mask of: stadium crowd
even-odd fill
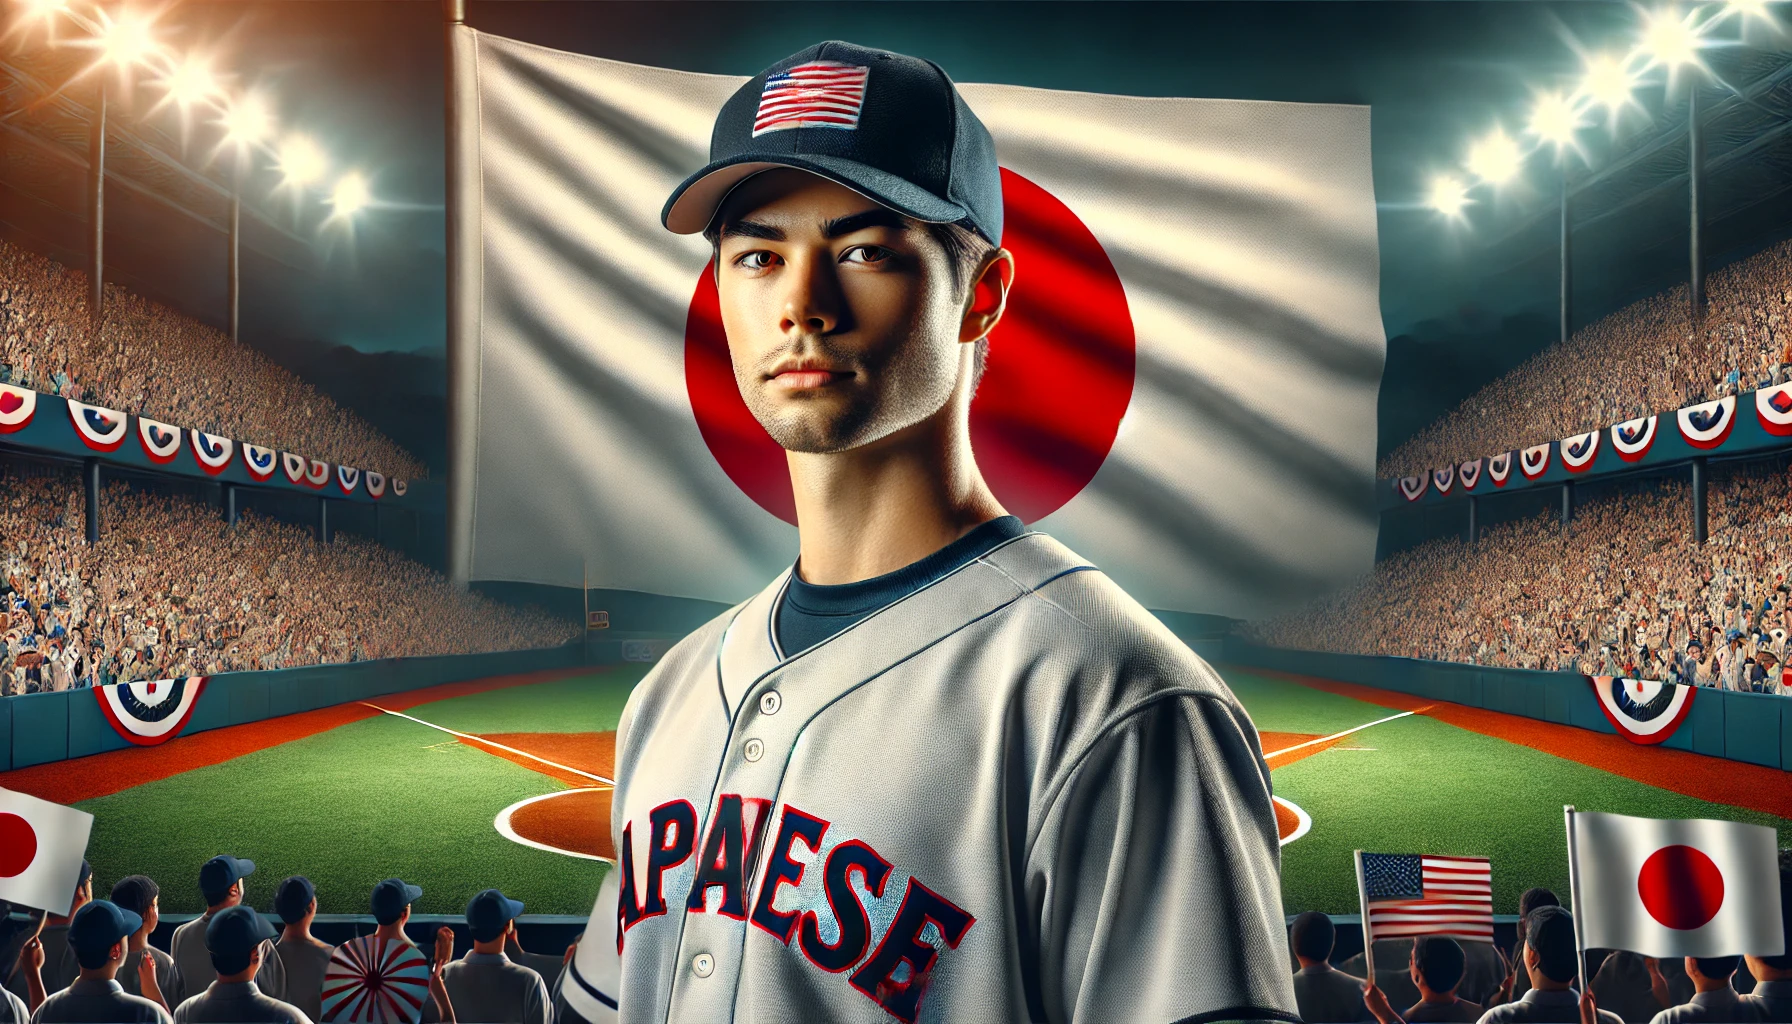
[[[1678,681],[1738,690],[1788,694],[1781,672],[1792,647],[1792,473],[1738,471],[1707,488],[1708,542],[1700,547],[1691,538],[1686,484],[1678,483],[1591,500],[1578,509],[1566,534],[1552,515],[1491,526],[1472,549],[1460,537],[1432,540],[1385,558],[1361,579],[1289,615],[1240,626],[1242,632],[1265,643],[1286,647]]]
[[[1701,332],[1692,329],[1685,286],[1634,303],[1576,332],[1567,344],[1551,347],[1492,382],[1382,458],[1377,472],[1383,478],[1426,474],[1430,469],[1496,454],[1767,385],[1785,383],[1792,371],[1792,244],[1788,241],[1707,276],[1708,305]]]
[[[524,952],[514,924],[525,907],[492,888],[472,896],[465,914],[469,951],[455,960],[456,932],[439,925],[423,950],[406,931],[421,888],[393,877],[376,884],[368,901],[375,928],[336,949],[311,935],[318,906],[315,887],[305,876],[288,877],[275,888],[270,924],[246,899],[253,862],[222,854],[201,866],[197,882],[209,909],[152,946],[159,922],[159,886],[145,875],[125,876],[100,900],[84,861],[69,916],[10,915],[12,908],[0,902],[0,1024],[60,1024],[99,1020],[148,1024],[300,1024],[346,1017],[357,992],[385,989],[395,1011],[414,995],[415,1014],[353,1018],[506,1024],[583,1024],[562,994],[578,940],[558,955]],[[1324,913],[1303,912],[1289,926],[1290,964],[1298,1013],[1308,1024],[1419,1024],[1423,1022],[1657,1024],[1792,1022],[1792,849],[1780,852],[1782,922],[1789,935],[1786,953],[1657,960],[1626,951],[1587,950],[1585,964],[1591,987],[1576,987],[1582,970],[1571,915],[1549,889],[1533,888],[1521,896],[1518,940],[1510,952],[1491,943],[1439,936],[1377,940],[1372,980],[1361,952],[1335,966],[1336,927]],[[324,981],[331,964],[392,963],[393,946],[413,948],[412,961],[429,963],[426,990],[387,971],[361,969],[362,982]]]
[[[427,477],[427,466],[374,428],[259,352],[192,318],[111,285],[106,285],[105,320],[96,337],[88,322],[87,276],[0,240],[0,381],[251,443],[410,480]]]
[[[371,541],[346,535],[319,545],[308,529],[244,513],[233,530],[225,526],[216,509],[194,500],[158,495],[115,482],[103,490],[101,541],[86,544],[80,484],[71,474],[0,477],[0,696],[133,680],[431,654],[469,653],[553,646],[574,639],[578,625],[534,611],[519,611],[475,594],[457,593],[439,574]]]

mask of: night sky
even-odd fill
[[[1634,38],[1637,11],[1623,3],[861,3],[555,2],[469,0],[468,22],[482,31],[604,57],[712,73],[749,74],[815,40],[839,38],[933,58],[956,79],[1116,93],[1365,104],[1372,108],[1374,171],[1380,214],[1383,318],[1389,338],[1417,333],[1533,351],[1553,339],[1554,280],[1536,268],[1491,279],[1478,259],[1477,237],[1499,231],[1501,218],[1549,200],[1520,186],[1497,208],[1483,207],[1468,227],[1446,224],[1420,204],[1432,174],[1458,164],[1469,140],[1497,122],[1521,129],[1533,86],[1567,83],[1581,65],[1577,51],[1623,48]],[[339,161],[369,171],[380,206],[359,220],[353,245],[333,242],[319,278],[246,270],[244,334],[359,407],[380,399],[347,379],[378,367],[421,397],[401,410],[372,410],[375,419],[434,462],[442,453],[424,440],[441,429],[428,394],[438,386],[444,329],[441,5],[433,0],[379,3],[181,3],[164,15],[164,35],[173,44],[217,46],[222,66],[274,95],[281,123],[315,135]],[[1640,282],[1670,280],[1676,268],[1665,258],[1633,267],[1629,253],[1579,252],[1576,256]],[[405,352],[373,362],[335,346],[362,353]],[[1609,307],[1626,298],[1620,289],[1594,304]],[[1581,323],[1610,308],[1582,308]],[[1548,180],[1540,159],[1527,177]]]

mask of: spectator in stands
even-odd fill
[[[1688,1002],[1662,1010],[1653,1019],[1653,1024],[1748,1024],[1759,1019],[1758,1010],[1752,1005],[1741,1003],[1731,981],[1741,960],[1738,955],[1717,957],[1685,958],[1685,970],[1695,986],[1695,993]]]
[[[149,944],[149,940],[159,923],[159,886],[146,875],[130,875],[116,883],[110,893],[110,901],[115,905],[138,916],[142,923],[130,938],[125,959],[118,972],[116,979],[127,993],[143,996],[168,1007],[164,994],[173,984],[174,960],[166,953]],[[144,959],[151,963],[148,969],[141,968]],[[147,987],[144,983],[146,978],[152,982]]]
[[[1776,1024],[1792,1024],[1792,849],[1781,849],[1779,853],[1781,913],[1785,939],[1784,951],[1781,955],[1768,957],[1752,955],[1745,957],[1749,971],[1757,981],[1751,994],[1742,997],[1742,1001],[1757,1012],[1759,1020]]]
[[[293,876],[283,880],[276,891],[275,910],[284,926],[275,948],[283,968],[286,1001],[297,1007],[313,1020],[321,1020],[321,994],[323,979],[335,948],[314,938],[309,930],[316,915],[317,903],[313,884],[305,876]]]
[[[92,899],[92,867],[84,858],[81,865],[68,916],[47,915],[37,936],[42,958],[41,977],[44,993],[54,993],[68,986],[78,974],[79,962],[67,938],[73,916]],[[15,971],[7,987],[13,994],[30,1002],[29,983],[24,971]]]
[[[1363,981],[1333,969],[1328,961],[1335,946],[1335,927],[1328,916],[1315,910],[1298,915],[1292,926],[1291,938],[1299,968],[1294,977],[1294,988],[1300,1017],[1309,1024],[1352,1024],[1370,1019],[1363,1000]]]
[[[1778,675],[1777,670],[1777,657],[1771,650],[1763,649],[1756,654],[1747,674],[1747,683],[1745,689],[1758,693],[1766,693],[1777,692]]]
[[[82,1024],[101,1021],[119,1024],[171,1024],[169,1014],[159,1005],[143,997],[126,993],[114,979],[126,953],[128,939],[141,925],[141,918],[103,899],[87,902],[72,916],[67,937],[78,963],[78,977],[64,989],[48,996],[32,1015],[32,1024]]]
[[[205,989],[217,976],[205,939],[206,929],[215,914],[243,902],[246,889],[246,878],[256,870],[253,861],[220,854],[203,864],[199,876],[199,887],[208,908],[204,914],[178,927],[170,939],[170,952],[175,964],[173,982],[165,993],[175,1007]],[[277,1000],[284,995],[283,967],[271,940],[262,951],[255,980],[264,993]]]
[[[1402,1015],[1407,1022],[1455,1022],[1469,1024],[1478,1020],[1484,1011],[1479,1004],[1459,998],[1456,993],[1464,975],[1466,960],[1462,947],[1452,938],[1432,936],[1415,942],[1409,963],[1412,980],[1421,998]]]
[[[173,1017],[175,1024],[311,1024],[310,1017],[293,1005],[267,996],[255,985],[262,959],[278,932],[250,906],[238,904],[214,912],[205,928],[205,942],[216,976],[201,993],[190,996],[176,1007]]]
[[[390,878],[376,884],[369,903],[377,925],[374,934],[378,938],[415,946],[404,929],[411,919],[411,904],[423,895],[421,887],[408,884],[397,878]],[[453,932],[444,925],[436,932],[430,987],[431,998],[424,1004],[422,1023],[454,1022],[456,1018],[451,998],[447,994],[442,972],[452,956]]]
[[[1532,986],[1518,1001],[1489,1008],[1480,1019],[1481,1024],[1517,1024],[1522,1021],[1537,1024],[1576,1024],[1582,1020],[1580,1000],[1592,1001],[1590,992],[1578,997],[1572,986],[1579,971],[1572,916],[1560,906],[1540,906],[1525,915],[1524,963]],[[1596,1010],[1600,1024],[1624,1024],[1618,1016],[1606,1010]]]
[[[474,946],[464,957],[443,967],[442,980],[458,1017],[490,1024],[551,1024],[551,1000],[545,982],[536,971],[511,961],[504,952],[507,941],[516,935],[514,921],[523,911],[523,903],[508,899],[498,889],[487,889],[474,896],[466,908],[466,918]]]

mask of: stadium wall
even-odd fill
[[[452,682],[562,668],[654,660],[671,641],[635,638],[595,640],[536,650],[375,660],[262,671],[224,673],[209,677],[182,736]],[[93,689],[82,689],[0,698],[0,770],[20,768],[126,748],[130,745],[107,723]]]
[[[1499,668],[1397,657],[1368,656],[1264,647],[1229,636],[1225,642],[1224,662],[1346,682],[1615,735],[1585,677],[1576,673]],[[1792,771],[1792,699],[1781,696],[1699,688],[1686,720],[1661,746],[1758,765]]]

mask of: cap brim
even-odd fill
[[[239,878],[248,876],[254,874],[256,869],[255,863],[251,860],[237,858],[233,858],[237,869],[237,873]]]
[[[504,899],[504,908],[507,919],[513,920],[522,914],[525,906],[522,902],[506,898]]]
[[[420,898],[423,893],[421,887],[407,883],[404,887],[405,901],[407,905]]]
[[[120,941],[132,935],[142,927],[143,920],[140,915],[120,907],[119,912],[123,919],[123,933],[116,941]]]
[[[766,170],[789,168],[807,171],[842,185],[881,204],[920,221],[932,223],[952,223],[970,215],[965,208],[934,195],[904,179],[856,161],[823,155],[802,155],[742,154],[709,165],[688,178],[675,189],[662,211],[662,222],[667,229],[678,234],[696,234],[706,229],[731,191],[747,179]]]

